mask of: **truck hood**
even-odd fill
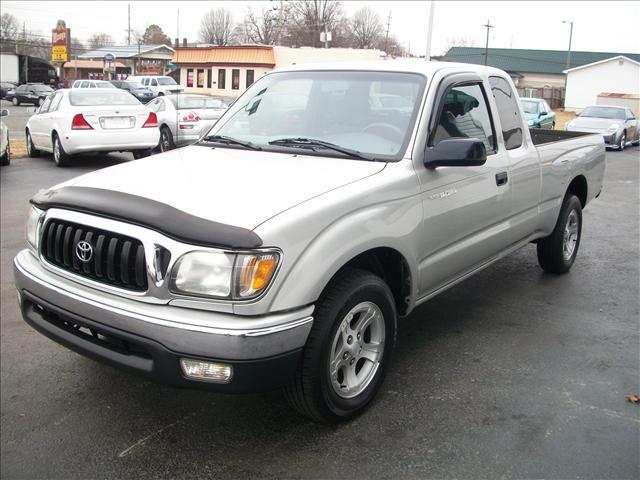
[[[195,146],[180,149],[107,168],[78,177],[58,186],[78,186],[105,189],[131,194],[164,203],[190,214],[205,219],[252,230],[268,219],[294,206],[319,195],[377,173],[387,164],[349,159]]]

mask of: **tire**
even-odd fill
[[[10,147],[11,146],[7,145],[7,149],[5,153],[2,155],[0,155],[0,166],[8,166],[10,163]]]
[[[551,126],[551,129],[554,130],[555,130],[556,125],[554,121]]]
[[[65,151],[57,134],[54,133],[53,140],[53,158],[56,166],[60,167],[64,167],[68,166],[71,160],[71,156]]]
[[[317,422],[334,423],[348,420],[363,412],[375,396],[383,381],[390,362],[396,335],[396,309],[391,290],[381,278],[363,270],[349,269],[331,282],[322,294],[316,306],[314,322],[303,352],[303,357],[293,380],[285,389],[285,395],[290,405],[300,413]],[[358,325],[373,312],[373,317],[364,328],[358,330]],[[333,377],[330,371],[332,357],[337,363]],[[362,351],[374,358],[368,361]]]
[[[40,156],[41,152],[34,146],[29,130],[27,130],[26,133],[26,145],[27,153],[28,157],[36,157]]]
[[[158,98],[160,96],[164,96],[165,95],[164,92],[159,92],[158,94]]]
[[[581,238],[582,218],[582,206],[580,201],[575,195],[567,194],[563,202],[557,222],[553,231],[549,236],[539,240],[537,244],[537,256],[540,267],[548,273],[563,274],[569,271],[575,260],[579,247]]]
[[[44,99],[42,98],[38,98],[37,102],[37,106],[40,107],[44,103]]]
[[[20,104],[20,102],[17,97],[14,97],[12,100],[12,104],[15,106],[19,106]]]
[[[134,159],[139,159],[147,157],[151,155],[152,151],[150,149],[147,149],[143,150],[136,150],[132,151],[132,152]]]
[[[618,144],[618,149],[619,151],[623,151],[626,146],[626,130],[622,135]]]
[[[167,126],[163,126],[160,131],[160,135],[159,148],[160,152],[165,152],[174,149],[175,145],[173,140],[173,136],[170,130]]]

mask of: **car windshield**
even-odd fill
[[[176,81],[174,79],[170,78],[158,78],[157,81],[158,85],[177,85]]]
[[[33,85],[33,90],[40,92],[46,92],[44,93],[53,92],[53,89],[50,87],[42,85],[35,85],[34,87]]]
[[[115,88],[110,90],[94,91],[83,89],[77,89],[70,91],[69,98],[71,105],[78,106],[95,106],[128,105],[134,105],[139,104],[138,100],[130,94],[121,90]]]
[[[586,108],[580,113],[579,117],[588,117],[601,118],[621,120],[625,120],[625,111],[621,108],[592,106]]]
[[[328,143],[372,157],[378,160],[400,160],[407,146],[413,129],[426,79],[423,75],[409,73],[362,71],[310,71],[306,72],[284,72],[267,75],[252,85],[233,105],[218,124],[213,127],[209,134],[250,143],[265,150],[280,150],[284,148],[304,148],[305,153],[336,156],[336,150],[321,146],[320,142]]]
[[[538,108],[539,104],[538,102],[530,101],[522,101],[522,106],[525,113],[532,114],[537,114],[538,112]]]
[[[178,109],[220,109],[225,108],[223,100],[218,98],[202,97],[188,96],[182,95],[177,97],[167,96],[167,97],[174,105]]]

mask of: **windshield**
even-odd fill
[[[33,90],[40,92],[53,92],[53,90],[51,87],[45,86],[41,86],[35,85],[37,86],[33,86]]]
[[[625,113],[623,109],[619,108],[605,107],[601,107],[594,106],[585,108],[579,117],[590,117],[599,118],[614,119],[625,120]]]
[[[537,114],[538,112],[538,107],[539,103],[538,102],[530,101],[522,101],[522,106],[525,113],[532,114]]]
[[[158,85],[177,85],[176,81],[174,79],[170,78],[157,78],[157,81]]]
[[[192,97],[183,95],[181,96],[172,97],[166,96],[174,105],[178,109],[220,109],[225,108],[224,102],[220,98],[200,97]]]
[[[351,71],[310,71],[306,72],[284,72],[267,75],[251,86],[234,104],[209,134],[229,137],[261,147],[265,150],[277,150],[287,147],[268,145],[273,141],[288,138],[301,138],[318,140],[368,154],[378,160],[399,160],[402,156],[410,138],[426,80],[422,75],[395,72]],[[336,156],[336,151],[321,150],[321,154]]]
[[[113,88],[112,90],[92,91],[84,89],[76,89],[69,92],[69,100],[72,106],[95,106],[128,105],[136,105],[140,103],[137,99],[130,94],[119,89]]]

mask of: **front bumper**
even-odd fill
[[[25,321],[51,339],[81,354],[114,366],[172,385],[227,392],[248,392],[265,390],[286,384],[294,373],[312,324],[312,306],[294,312],[258,317],[243,317],[230,314],[139,302],[89,288],[61,277],[49,271],[27,250],[22,250],[14,260],[15,283],[20,295],[20,304]],[[188,379],[183,376],[179,362],[179,358],[191,358],[228,364],[232,366],[234,373],[229,384],[219,384]],[[237,328],[228,328],[230,320],[238,324]]]

